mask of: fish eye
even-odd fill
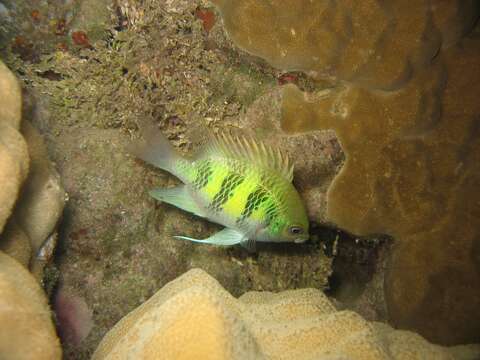
[[[294,235],[298,235],[303,233],[303,229],[301,227],[297,226],[292,226],[289,228],[289,232]]]

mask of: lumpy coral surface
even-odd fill
[[[356,235],[389,234],[396,239],[388,266],[385,284],[389,315],[394,324],[404,328],[415,328],[430,339],[450,344],[478,341],[480,332],[480,282],[479,267],[480,201],[478,188],[480,184],[479,160],[480,152],[478,117],[480,106],[478,98],[480,43],[477,39],[461,39],[478,16],[478,7],[472,2],[417,1],[365,2],[340,1],[330,2],[302,2],[305,13],[294,11],[292,1],[219,1],[217,4],[231,39],[246,51],[262,57],[275,66],[285,69],[304,70],[315,79],[324,90],[304,93],[292,84],[284,87],[282,129],[291,133],[322,129],[334,129],[346,156],[345,164],[329,188],[327,220]]]
[[[397,0],[388,2],[373,0],[362,1],[346,0],[331,1],[257,0],[242,1],[228,0],[214,0],[222,15],[227,32],[237,45],[249,52],[264,58],[273,65],[281,69],[310,71],[316,78],[352,81],[364,86],[386,89],[398,88],[411,78],[413,70],[429,62],[442,45],[447,46],[458,40],[471,26],[477,15],[474,1],[429,1],[425,0],[412,2]]]
[[[332,92],[327,98],[308,99],[296,88],[285,89],[284,114],[284,127],[292,131],[313,128],[335,129],[346,155],[346,163],[328,191],[328,216],[331,221],[356,234],[388,233],[398,240],[393,250],[386,280],[387,298],[392,320],[400,326],[417,328],[430,338],[452,343],[466,339],[473,341],[480,330],[478,314],[480,280],[478,275],[479,193],[476,189],[480,184],[478,168],[480,149],[478,138],[478,114],[480,107],[474,93],[464,89],[475,89],[480,79],[478,64],[480,45],[478,41],[466,41],[463,48],[450,49],[427,70],[421,72],[401,90],[386,94],[351,86]],[[303,114],[296,111],[299,107],[303,108]],[[465,321],[472,317],[477,321]]]
[[[53,360],[61,358],[61,350],[59,341],[56,335],[49,307],[43,290],[32,275],[17,261],[0,251],[0,322],[2,329],[0,336],[0,359],[26,360],[30,359]]]
[[[262,292],[249,292],[236,299],[223,289],[219,283],[202,270],[194,269],[168,284],[145,303],[122,319],[105,337],[93,356],[92,360],[133,358],[156,359],[291,359],[347,358],[352,359],[422,359],[426,358],[447,359],[472,359],[480,354],[477,346],[447,348],[431,344],[421,337],[411,332],[395,330],[384,324],[367,322],[356,313],[349,311],[337,311],[324,294],[316,289],[305,289],[278,293]]]

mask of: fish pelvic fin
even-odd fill
[[[173,236],[178,239],[185,240],[199,243],[210,244],[224,246],[230,246],[240,244],[246,240],[246,235],[236,230],[228,228],[226,228],[205,239],[196,239],[188,237],[182,236]]]

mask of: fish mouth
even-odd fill
[[[306,242],[308,239],[306,238],[298,238],[294,240],[294,243],[298,243],[298,244]]]

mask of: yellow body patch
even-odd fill
[[[213,173],[212,173],[210,181],[206,185],[202,190],[206,195],[208,200],[212,201],[216,194],[220,191],[223,181],[229,173],[229,169],[225,166],[219,166],[217,165],[212,168]]]
[[[240,185],[235,188],[233,196],[226,202],[223,206],[224,211],[229,215],[237,219],[240,217],[247,203],[248,197],[258,184],[258,177],[253,174],[249,174]]]

